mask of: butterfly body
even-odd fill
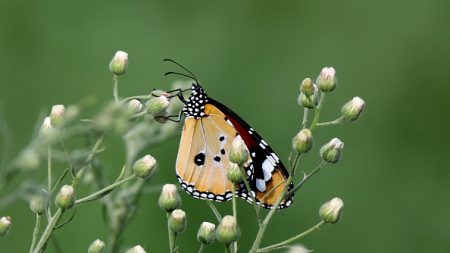
[[[291,188],[292,184],[288,186],[287,181],[288,174],[284,166],[277,156],[270,147],[246,122],[230,109],[216,100],[209,98],[199,82],[194,82],[188,99],[182,99],[184,106],[182,111],[186,117],[184,124],[176,163],[177,177],[183,189],[193,197],[217,201],[227,201],[231,199],[233,187],[231,182],[227,180],[226,171],[230,163],[228,153],[231,148],[231,144],[235,138],[242,138],[250,154],[248,160],[244,165],[251,191],[250,194],[242,182],[237,187],[237,195],[249,202],[253,202],[252,194],[258,205],[270,209],[281,195],[285,187]],[[278,208],[289,207],[293,199],[289,198],[282,201]]]

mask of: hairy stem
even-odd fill
[[[321,109],[323,105],[325,99],[326,93],[322,92],[321,93],[318,106],[316,107],[314,116],[313,121],[310,126],[310,130],[312,130],[316,127],[318,122],[320,118],[320,115]]]
[[[171,230],[170,225],[170,214],[168,211],[167,216],[167,227],[168,231],[169,245],[169,252],[172,253],[174,249],[175,239],[176,234]]]
[[[212,211],[219,223],[221,222],[222,218],[222,217],[217,209],[212,202],[213,201],[208,201],[206,202]]]
[[[342,116],[332,121],[325,122],[321,123],[317,123],[316,126],[318,127],[327,126],[340,124],[342,123],[344,118]]]
[[[33,252],[34,253],[42,253],[44,250],[48,241],[49,240],[54,229],[56,225],[61,218],[64,212],[63,210],[59,208],[54,215],[50,220],[40,239]]]
[[[287,245],[309,234],[315,230],[319,229],[324,223],[325,225],[324,221],[320,221],[319,223],[307,230],[291,238],[276,244],[271,245],[260,249],[255,252],[268,252],[273,250],[278,249]]]
[[[41,219],[41,215],[40,215],[36,213],[36,221],[35,226],[33,231],[32,240],[29,252],[32,253],[35,246],[36,242],[40,227]]]
[[[113,93],[114,99],[116,103],[119,103],[118,89],[119,81],[119,77],[117,75],[113,75]]]
[[[310,173],[306,174],[302,180],[292,189],[286,194],[286,197],[289,197],[293,194],[299,189],[303,186],[303,184],[319,171],[322,167],[326,165],[326,162],[322,160]]]
[[[201,243],[200,246],[199,251],[198,249],[198,253],[202,253],[206,247],[204,243]]]
[[[302,129],[306,127],[307,122],[308,118],[308,115],[309,109],[305,107],[304,110],[302,124]]]

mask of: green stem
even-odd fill
[[[236,187],[234,183],[232,186],[233,195],[232,196],[232,207],[233,215],[236,219],[237,221],[237,214],[236,199]]]
[[[222,217],[217,209],[212,202],[213,201],[208,201],[206,202],[212,211],[219,223],[221,222],[222,218]]]
[[[39,241],[33,252],[34,253],[42,253],[44,250],[47,243],[51,236],[52,232],[53,232],[56,225],[61,218],[64,212],[62,209],[58,209],[56,213],[54,215],[50,220]]]
[[[252,191],[250,187],[249,183],[247,179],[247,175],[245,169],[243,168],[241,168],[241,170],[243,181],[247,191],[247,193],[252,199],[252,203],[254,207],[257,221],[260,226],[261,226],[261,220],[259,211],[260,211],[259,207],[257,206],[255,196],[252,195]]]
[[[113,75],[113,95],[116,103],[119,103],[118,88],[119,83],[118,79],[119,79],[117,75]]]
[[[153,97],[153,95],[149,94],[151,95],[147,95],[135,96],[125,98],[120,101],[122,103],[129,101],[133,99],[149,99]]]
[[[202,242],[198,251],[198,253],[202,253],[206,247],[207,246],[203,243]]]
[[[290,172],[290,175],[282,192],[282,193],[268,214],[260,225],[259,230],[256,237],[251,249],[250,248],[250,253],[256,253],[258,249],[264,236],[264,234],[271,219],[274,214],[278,208],[280,204],[284,199],[287,192],[288,187],[292,181],[294,173],[299,161],[300,155],[301,154],[297,154]]]
[[[168,230],[169,244],[169,253],[172,253],[174,248],[175,238],[176,235],[175,234],[171,229],[170,226],[170,214],[168,211],[167,216],[167,226]]]
[[[39,231],[41,220],[41,215],[40,215],[36,213],[36,221],[35,226],[33,231],[31,247],[29,252],[32,253],[36,243],[37,238]]]
[[[340,124],[342,123],[344,118],[342,116],[332,121],[327,122],[319,123],[316,124],[317,127],[327,126]]]
[[[123,183],[135,178],[135,176],[134,174],[126,178],[116,182],[94,193],[90,195],[80,199],[77,199],[75,203],[78,204],[80,204],[98,199],[102,197],[106,194],[110,192]]]
[[[273,250],[278,249],[287,245],[309,234],[315,230],[319,229],[324,223],[325,225],[324,221],[320,221],[319,223],[307,230],[291,238],[276,244],[271,245],[260,249],[255,252],[268,252]]]
[[[231,246],[233,244],[229,243],[231,244],[226,244],[225,247],[225,253],[232,253]]]
[[[306,127],[307,122],[308,118],[308,114],[309,110],[308,108],[304,108],[303,118],[302,123],[302,129]]]
[[[50,145],[48,145],[47,156],[47,163],[48,167],[47,170],[47,174],[48,180],[47,178],[48,184],[48,191],[49,195],[52,189],[52,153]]]
[[[295,193],[298,189],[302,187],[304,183],[308,180],[314,175],[325,165],[326,165],[326,162],[322,160],[310,173],[306,174],[302,180],[291,190],[285,195],[288,197]]]
[[[316,126],[319,120],[320,116],[321,109],[323,105],[325,99],[326,93],[322,92],[321,93],[318,106],[316,107],[314,116],[313,121],[310,126],[310,130],[313,130]]]

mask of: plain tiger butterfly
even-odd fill
[[[169,72],[165,74],[176,74],[188,77],[194,80],[189,98],[185,99],[182,94],[185,90],[177,90],[177,95],[184,104],[178,119],[183,113],[185,117],[176,163],[176,172],[180,185],[187,193],[196,198],[222,202],[232,199],[232,183],[227,179],[226,172],[229,165],[228,153],[235,138],[242,138],[250,155],[245,167],[251,191],[250,194],[243,183],[237,185],[237,195],[251,203],[254,198],[258,205],[270,209],[276,202],[282,193],[285,187],[292,188],[292,183],[287,187],[288,173],[284,165],[272,149],[253,128],[248,125],[244,120],[225,105],[209,97],[194,75],[187,69],[180,64],[170,59],[164,59],[176,64],[187,71],[190,75],[174,72]],[[278,208],[282,209],[290,206],[292,202],[292,195],[282,201]]]

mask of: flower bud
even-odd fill
[[[227,179],[234,184],[238,184],[238,183],[242,182],[243,179],[241,170],[239,166],[235,163],[230,163],[229,167],[227,169]]]
[[[293,245],[289,247],[289,249],[288,253],[306,253],[313,252],[309,250],[302,245],[298,244],[294,245]]]
[[[216,232],[216,237],[217,239],[220,243],[229,244],[238,240],[239,240],[240,236],[240,230],[237,223],[236,219],[234,216],[226,215],[222,220],[218,226]]]
[[[158,201],[158,204],[160,208],[168,212],[171,212],[177,208],[181,206],[181,200],[177,190],[176,186],[172,184],[165,184],[163,187],[161,194]]]
[[[30,208],[35,214],[42,215],[45,211],[46,203],[46,199],[43,193],[38,193],[31,197],[30,204],[29,203]]]
[[[128,253],[146,253],[146,252],[142,246],[138,245],[136,246],[135,246],[127,251],[125,252]]]
[[[300,94],[298,97],[297,101],[300,106],[311,109],[315,108],[318,104],[320,95],[319,94],[318,88],[317,86],[313,84],[313,91],[312,95],[308,96],[304,93],[300,93]]]
[[[143,107],[142,103],[138,100],[137,99],[133,99],[129,101],[128,106],[129,109],[133,114],[141,112]]]
[[[5,216],[0,218],[0,236],[6,236],[11,226],[11,218],[9,216]]]
[[[341,211],[344,205],[343,201],[339,198],[333,198],[333,199],[327,202],[322,205],[319,211],[319,214],[322,219],[325,223],[330,223],[334,224],[338,221],[340,217]]]
[[[179,233],[183,232],[186,228],[187,223],[186,218],[186,214],[183,210],[179,209],[175,209],[170,215],[169,220],[169,225],[171,230],[175,233]]]
[[[63,185],[55,198],[55,203],[57,207],[62,209],[65,210],[70,208],[74,205],[75,201],[75,199],[74,190],[72,186],[68,185]]]
[[[43,137],[46,138],[50,138],[52,137],[54,133],[54,129],[51,123],[51,119],[50,117],[46,117],[43,122],[42,126],[41,126],[39,134]]]
[[[329,163],[337,163],[341,159],[343,147],[344,147],[344,143],[339,139],[337,138],[333,138],[332,140],[323,146],[322,146],[320,150],[320,154],[323,160]]]
[[[365,103],[362,99],[358,97],[354,97],[351,101],[347,102],[342,108],[341,110],[343,118],[352,121],[354,121],[358,119],[364,109],[365,105]]]
[[[134,173],[137,177],[146,178],[151,175],[154,170],[154,169],[156,166],[156,161],[151,155],[147,155],[142,158],[136,161],[133,166]]]
[[[238,137],[233,140],[231,148],[229,154],[229,158],[230,162],[235,163],[239,165],[243,165],[248,160],[249,154],[246,146],[242,138]]]
[[[117,51],[114,56],[109,65],[109,68],[111,72],[115,75],[122,75],[126,73],[128,62],[128,54],[125,52],[121,51]]]
[[[293,138],[292,142],[292,146],[294,150],[298,153],[305,153],[311,150],[311,149],[313,145],[313,139],[311,131],[308,129],[303,129]]]
[[[50,117],[50,121],[52,126],[59,126],[63,120],[63,116],[65,111],[65,106],[63,105],[54,105],[51,110]]]
[[[337,83],[336,72],[334,68],[332,67],[324,67],[321,71],[319,75],[316,80],[316,84],[322,92],[329,92],[333,91],[336,87]]]
[[[314,94],[314,85],[311,79],[309,78],[305,78],[302,82],[300,86],[300,91],[308,97]]]
[[[169,101],[168,97],[164,96],[160,96],[156,97],[153,97],[148,100],[146,104],[147,108],[147,111],[151,114],[155,116],[160,115],[167,109],[169,105]]]
[[[88,249],[88,253],[103,253],[105,248],[105,243],[102,241],[98,239],[97,239],[90,245]]]
[[[215,238],[215,225],[212,223],[206,222],[202,222],[197,234],[197,239],[200,243],[205,244],[209,244],[213,242]]]

